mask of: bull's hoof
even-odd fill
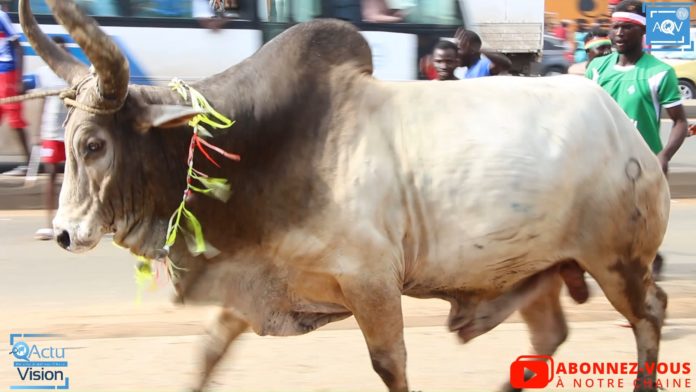
[[[658,388],[654,381],[651,382],[650,380],[644,381],[640,378],[636,380],[636,381],[634,392],[657,392]]]
[[[508,381],[507,383],[503,384],[498,390],[498,392],[519,392],[523,391],[522,389],[518,388],[513,388]]]
[[[657,253],[653,262],[652,267],[652,276],[654,281],[660,281],[662,277],[662,272],[664,261],[664,257],[659,253]]]

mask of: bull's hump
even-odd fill
[[[284,60],[294,60],[301,63],[302,67],[309,67],[334,66],[350,63],[365,73],[372,73],[373,68],[371,51],[368,43],[356,28],[350,23],[334,19],[317,19],[294,26],[279,35],[262,48],[262,52],[266,52],[275,59],[273,63],[289,67],[288,63],[284,61],[278,61],[278,57]]]

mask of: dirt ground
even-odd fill
[[[58,338],[32,340],[37,343],[65,347],[69,366],[64,372],[70,379],[70,391],[183,391],[193,384],[199,365],[197,345],[202,339],[206,320],[210,319],[216,309],[201,307],[178,307],[169,303],[169,289],[145,294],[143,304],[136,304],[132,274],[133,260],[126,252],[105,243],[87,255],[75,255],[56,250],[56,245],[33,241],[30,236],[43,218],[35,214],[4,213],[0,211],[0,336],[7,338],[12,333],[50,333],[64,335]],[[385,391],[384,386],[371,367],[364,341],[353,319],[349,318],[303,336],[276,338],[244,333],[215,374],[211,387],[212,391]],[[526,328],[517,315],[487,334],[463,346],[444,327],[449,305],[443,301],[403,298],[409,379],[412,389],[426,391],[493,391],[507,379],[511,364],[517,357],[531,352]],[[681,218],[672,220],[664,248],[667,256],[666,280],[660,284],[669,294],[668,322],[663,331],[660,361],[691,363],[690,373],[679,376],[680,386],[665,388],[669,391],[696,391],[696,268],[693,235],[696,231],[696,203],[676,205]],[[585,305],[575,305],[564,295],[564,306],[570,325],[570,336],[554,359],[563,362],[600,361],[635,361],[635,343],[630,329],[619,326],[620,318],[591,280],[592,299]],[[13,355],[0,355],[0,389],[17,384],[18,370],[12,366]],[[628,391],[631,380],[626,378],[624,388],[599,388],[597,379],[582,378],[595,384],[573,389],[571,379],[566,378],[565,385],[543,390]],[[9,353],[11,348],[7,340],[3,352]]]
[[[214,314],[215,308],[180,308],[164,303],[138,305],[127,304],[105,308],[83,307],[68,309],[37,309],[13,312],[12,330],[0,329],[5,336],[12,332],[48,332],[65,335],[50,344],[66,347],[71,390],[92,391],[182,391],[192,384],[197,370],[197,345],[201,340],[205,322]],[[364,342],[353,318],[327,326],[305,336],[280,338],[255,336],[252,332],[244,334],[215,375],[211,391],[380,391],[385,389],[371,367]],[[518,356],[528,353],[529,345],[525,326],[516,316],[493,331],[465,345],[460,345],[444,326],[448,308],[444,301],[404,299],[408,356],[411,387],[426,391],[491,391],[507,377],[511,362]],[[606,301],[597,297],[584,306],[574,305],[564,298],[571,325],[571,335],[555,358],[560,361],[634,361],[634,341],[630,329],[619,326],[619,317]],[[671,319],[663,331],[662,361],[695,361],[696,355],[696,299],[692,298],[671,301],[670,308]],[[0,361],[0,385],[10,385],[18,377],[10,363],[12,356],[4,355]],[[691,372],[691,387],[670,390],[696,390],[694,376]],[[589,390],[583,389],[561,388],[560,390]]]

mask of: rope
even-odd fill
[[[67,90],[64,89],[60,90],[51,90],[39,91],[21,95],[16,96],[12,96],[4,98],[0,98],[0,104],[6,104],[18,102],[26,100],[36,99],[51,96],[59,95]]]
[[[83,104],[70,97],[61,97],[63,101],[66,106],[70,106],[90,113],[103,115],[116,113],[121,108],[102,109],[89,106]]]
[[[38,91],[22,95],[0,98],[0,105],[47,97],[48,96],[58,96],[66,106],[73,107],[90,113],[103,115],[116,113],[121,108],[106,108],[108,109],[94,107],[83,104],[77,101],[76,99],[79,89],[93,76],[89,74],[79,82],[76,86],[69,88],[58,90],[50,90]]]

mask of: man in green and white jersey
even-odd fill
[[[621,55],[615,52],[592,63],[588,74],[604,88],[619,104],[627,115],[634,123],[653,152],[659,155],[663,149],[659,133],[660,123],[660,114],[662,107],[669,109],[682,106],[681,98],[676,75],[672,67],[666,64],[649,54],[644,54],[635,65],[621,66],[617,61]]]
[[[687,134],[687,122],[681,99],[676,75],[672,67],[659,60],[650,54],[643,52],[643,39],[645,32],[646,20],[641,1],[633,0],[625,0],[618,4],[612,16],[612,26],[610,37],[617,52],[606,56],[595,58],[587,67],[586,76],[595,81],[610,94],[633,122],[651,149],[657,156],[666,175],[670,160],[682,144]],[[660,114],[664,107],[672,121],[672,129],[667,143],[664,147],[660,138]],[[658,254],[652,268],[658,276],[662,265],[662,257]]]

